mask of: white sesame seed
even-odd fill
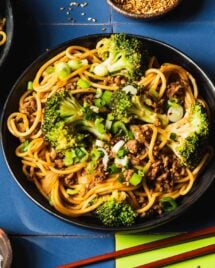
[[[89,4],[86,2],[82,3],[80,5],[81,7],[85,7]]]

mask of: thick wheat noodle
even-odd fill
[[[147,75],[151,73],[155,73],[156,75],[154,79],[156,80],[158,75],[158,77],[159,77],[161,81],[161,85],[158,93],[160,99],[162,97],[166,89],[166,79],[164,75],[160,70],[153,68],[150,69],[148,69],[145,74]],[[156,83],[158,86],[157,80]]]
[[[4,45],[6,43],[7,39],[7,35],[4,31],[0,31],[0,46]]]
[[[21,132],[17,129],[16,125],[13,118],[15,116],[20,114],[18,113],[12,114],[9,116],[8,123],[8,127],[11,132],[14,136],[19,137],[26,137],[30,135],[35,129],[40,121],[41,117],[41,112],[42,106],[41,108],[41,103],[36,94],[34,94],[35,100],[36,98],[37,109],[35,119],[31,127],[29,129],[27,124],[25,131]],[[24,117],[22,118],[25,118],[25,115],[23,115]],[[22,116],[21,113],[20,115]]]
[[[153,162],[155,161],[153,154],[153,148],[155,144],[157,136],[157,132],[158,132],[156,127],[153,125],[149,125],[151,128],[153,132],[151,140],[148,151],[150,161]]]

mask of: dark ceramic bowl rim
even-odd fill
[[[164,11],[159,12],[159,11],[152,13],[143,13],[139,14],[132,12],[127,11],[121,8],[111,0],[107,0],[107,2],[114,10],[123,15],[127,17],[138,19],[148,20],[155,19],[162,17],[174,9],[180,4],[182,0],[176,0],[175,3],[163,10]]]
[[[0,14],[6,17],[6,29],[5,29],[7,36],[7,40],[5,44],[1,47],[0,48],[0,67],[2,67],[7,58],[8,55],[12,45],[12,43],[14,32],[14,23],[13,8],[10,0],[5,0],[3,4],[4,4],[5,8],[5,14]]]
[[[207,169],[208,170],[207,174],[208,180],[202,179],[203,182],[200,188],[192,193],[192,202],[190,202],[188,197],[176,210],[169,214],[165,214],[161,217],[157,217],[141,222],[139,222],[130,227],[114,227],[112,228],[106,227],[96,221],[97,222],[88,222],[88,217],[82,217],[85,219],[75,218],[70,218],[58,212],[49,205],[47,200],[42,196],[36,188],[32,191],[31,186],[27,185],[27,180],[22,183],[21,178],[17,178],[12,164],[10,164],[10,157],[7,152],[8,148],[6,147],[7,137],[9,133],[6,126],[6,117],[7,109],[14,94],[17,93],[19,84],[23,79],[26,82],[28,72],[33,68],[35,75],[36,65],[41,66],[44,62],[58,53],[66,47],[73,44],[79,44],[83,41],[84,42],[96,40],[103,37],[109,36],[111,34],[93,34],[95,35],[90,35],[79,37],[63,43],[38,57],[34,62],[29,65],[16,81],[10,92],[4,105],[1,117],[1,137],[2,135],[1,144],[4,158],[11,175],[20,187],[30,199],[40,207],[51,214],[60,219],[78,226],[102,231],[119,232],[135,232],[149,230],[160,226],[177,218],[186,211],[199,199],[212,183],[214,179],[214,175],[215,170],[210,170],[215,168],[211,163]],[[211,90],[211,94],[215,95],[215,86],[206,74],[192,59],[182,52],[174,47],[164,42],[148,37],[137,35],[128,34],[129,36],[133,36],[157,46],[161,46],[177,56],[182,58],[185,62],[190,64],[192,68],[199,73],[206,81]],[[16,109],[14,104],[12,110]],[[215,105],[215,97],[213,101]],[[20,92],[24,93],[24,90]]]

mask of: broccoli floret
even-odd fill
[[[106,226],[111,227],[126,226],[130,226],[135,223],[136,214],[128,203],[124,201],[122,202],[117,201],[115,198],[111,198],[110,200],[106,201],[101,205],[97,208],[96,213],[97,216],[100,221]]]
[[[98,54],[103,60],[100,66],[105,66],[110,74],[121,74],[132,80],[136,80],[140,78],[146,69],[149,58],[149,54],[147,49],[144,46],[142,41],[134,37],[130,37],[125,34],[121,33],[122,34],[112,34],[110,38],[105,38],[101,40],[97,43],[97,48]]]
[[[111,115],[112,116],[114,120],[120,120],[125,123],[129,122],[132,118],[135,118],[145,122],[154,124],[155,123],[159,120],[162,125],[166,126],[168,122],[168,117],[164,114],[155,113],[155,112],[141,102],[141,97],[137,95],[133,95],[133,96],[125,91],[120,89],[120,90],[115,91],[112,96],[112,99],[110,103]]]
[[[76,141],[74,133],[74,129],[70,126],[66,124],[62,121],[58,121],[52,128],[49,128],[49,130],[45,132],[45,140],[49,142],[51,145],[51,146],[55,148],[57,152],[63,151],[72,147],[76,144]]]
[[[82,131],[86,132],[91,133],[101,140],[105,140],[109,141],[110,135],[106,132],[105,127],[103,123],[103,118],[92,118],[92,114],[88,114],[93,110],[87,109],[80,104],[77,99],[70,95],[68,91],[61,91],[56,93],[48,99],[45,106],[42,126],[42,130],[45,136],[45,140],[49,142],[57,151],[61,151],[69,149],[75,145],[79,144],[79,135]]]
[[[131,98],[130,94],[128,94],[124,91],[120,89],[120,90],[115,91],[112,95],[110,103],[111,115],[108,117],[113,117],[114,120],[118,120],[123,122],[125,123],[129,122],[130,119],[128,113],[128,109],[131,108],[132,105]]]
[[[42,130],[46,133],[55,126],[56,123],[59,122],[64,121],[70,123],[68,122],[73,122],[82,118],[83,118],[83,112],[82,107],[75,98],[71,95],[70,95],[68,91],[63,90],[61,91],[56,93],[48,99],[45,105],[44,115],[43,119]]]
[[[43,121],[42,126],[42,130],[45,136],[45,140],[49,142],[57,151],[65,150],[75,145],[74,127],[71,123],[81,119],[83,116],[82,106],[78,102],[72,95],[70,95],[68,91],[60,91],[51,96],[47,101],[45,105]]]
[[[205,110],[203,106],[199,103],[195,103],[188,109],[184,117],[180,120],[175,123],[170,124],[166,129],[169,139],[168,145],[172,150],[179,158],[182,164],[186,166],[193,167],[198,163],[199,155],[201,151],[200,147],[203,141],[208,137],[209,133],[209,119]]]

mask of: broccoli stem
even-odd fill
[[[166,115],[164,114],[155,113],[155,112],[151,110],[146,106],[142,103],[140,102],[140,98],[137,96],[133,96],[132,99],[132,101],[134,105],[130,108],[129,109],[129,113],[131,113],[137,116],[138,118],[139,119],[145,122],[154,124],[158,118],[158,120],[160,120],[162,125],[165,126],[168,124],[168,119]]]

